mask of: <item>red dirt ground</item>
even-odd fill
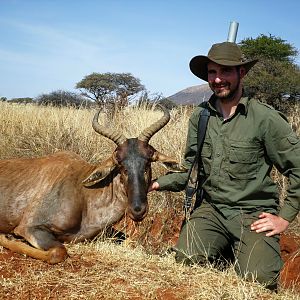
[[[140,242],[146,242],[153,252],[158,252],[159,246],[162,243],[168,241],[170,245],[174,245],[178,236],[180,225],[182,221],[182,216],[171,217],[172,212],[169,213],[153,216],[149,223],[151,223],[150,228],[144,235],[140,233],[138,227],[130,222],[127,222],[127,234],[132,241],[136,239]],[[300,237],[293,236],[290,234],[284,234],[281,238],[281,247],[282,257],[285,263],[280,278],[280,286],[284,288],[293,288],[300,293]],[[26,274],[26,270],[33,267],[33,263],[26,260],[23,256],[4,250],[0,255],[0,265],[9,264],[9,268],[0,268],[0,278],[4,278],[8,279],[17,273],[22,274]],[[157,299],[164,300],[177,300],[175,291],[162,288],[157,291]],[[82,261],[80,256],[73,255],[71,264],[72,272],[76,272],[84,263],[84,265],[88,263],[87,261]],[[40,269],[45,269],[50,268],[53,266],[40,262],[36,262],[36,263]],[[18,299],[29,299],[24,297]],[[64,266],[68,269],[68,264]]]
[[[300,237],[296,237],[288,234],[286,235],[282,235],[280,244],[281,246],[281,254],[283,259],[285,263],[281,273],[280,279],[282,287],[290,287],[294,286],[295,289],[300,292]]]

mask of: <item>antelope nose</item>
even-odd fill
[[[143,210],[142,206],[141,205],[137,205],[133,207],[133,211],[138,214],[139,213]]]
[[[136,205],[132,207],[131,210],[132,219],[135,221],[139,221],[143,220],[147,212],[147,205]]]

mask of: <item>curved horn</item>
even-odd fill
[[[114,142],[118,145],[122,144],[126,139],[126,138],[124,135],[117,132],[116,131],[105,128],[99,124],[98,120],[100,112],[100,110],[96,112],[93,119],[92,124],[93,129],[98,133],[108,138]]]
[[[148,143],[152,136],[165,126],[169,121],[170,119],[170,114],[168,109],[161,105],[158,105],[160,108],[164,113],[164,114],[161,119],[160,119],[147,128],[142,131],[138,138],[140,140]]]

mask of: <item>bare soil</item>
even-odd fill
[[[60,264],[59,269],[55,266],[44,263],[4,249],[0,253],[0,283],[5,282],[6,286],[0,285],[0,299],[17,299],[21,300],[36,299],[73,299],[68,293],[68,285],[58,284],[59,280],[55,279],[47,281],[47,288],[42,284],[35,283],[18,290],[17,288],[9,289],[9,282],[15,282],[17,277],[21,278],[29,275],[27,274],[44,274],[54,272],[56,277],[58,273],[63,272],[72,276],[78,276],[78,280],[83,276],[82,271],[91,269],[97,264],[99,268],[99,263],[103,272],[111,272],[114,267],[111,262],[97,258],[89,254],[85,255],[73,253],[64,263]],[[166,224],[166,220],[170,220],[168,215],[155,215],[151,221],[151,225],[146,239],[135,224],[127,220],[127,234],[131,241],[138,240],[140,242],[144,239],[151,248],[153,252],[159,252],[161,243],[166,243],[167,240],[169,245],[175,244],[178,235],[182,217],[180,216],[171,219],[170,223]],[[300,237],[290,234],[284,234],[281,239],[281,250],[283,259],[285,263],[280,279],[280,287],[285,289],[288,288],[300,293]],[[123,298],[136,300],[147,299],[131,285],[130,278],[126,279],[117,275],[110,281],[111,287],[117,286],[130,298]],[[155,294],[155,299],[166,300],[174,300],[185,299],[188,291],[181,287],[176,286],[172,287],[161,287],[156,289]],[[111,299],[109,298],[103,298],[103,295],[95,295],[95,299]],[[153,266],[153,273],[159,272],[156,266]],[[111,289],[108,285],[106,289]]]

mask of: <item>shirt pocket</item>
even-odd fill
[[[229,156],[228,173],[231,178],[236,179],[253,179],[257,177],[258,163],[259,151],[253,148],[243,147],[231,146],[229,150]]]
[[[210,143],[204,142],[202,149],[201,156],[202,162],[204,169],[205,174],[202,175],[209,175],[211,170],[212,158],[212,146]]]
[[[290,144],[294,145],[298,144],[299,140],[299,139],[295,133],[293,132],[287,137],[287,141],[288,140]]]

